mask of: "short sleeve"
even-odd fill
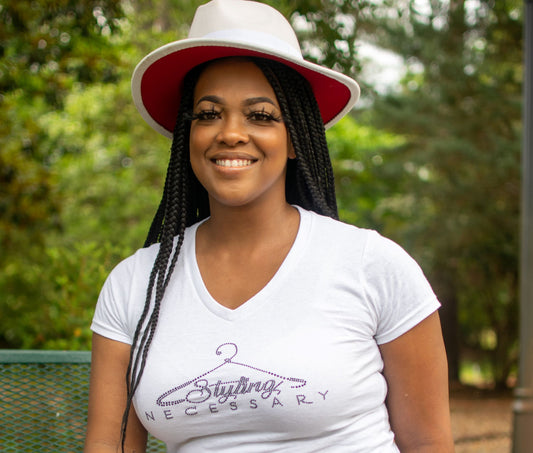
[[[91,327],[93,332],[111,339],[132,345],[134,333],[145,303],[149,277],[158,249],[159,245],[155,244],[147,248],[140,249],[133,255],[120,262],[110,273],[103,286],[98,299]]]
[[[132,336],[128,324],[127,305],[130,295],[130,290],[128,282],[132,279],[129,270],[130,258],[116,265],[107,278],[103,286],[99,296],[91,326],[92,331],[102,336],[128,344],[132,344]]]
[[[408,331],[439,308],[440,304],[422,270],[413,258],[399,245],[373,231],[368,237],[368,241],[364,254],[364,283],[366,296],[376,314],[377,320],[375,339],[378,344],[390,342]]]

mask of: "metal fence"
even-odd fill
[[[44,351],[22,350],[0,350],[0,453],[46,452],[63,453],[81,452],[83,448],[87,415],[90,363],[90,351]],[[148,453],[165,452],[164,444],[149,436]]]

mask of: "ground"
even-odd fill
[[[511,453],[512,424],[512,406],[513,398],[511,394],[498,395],[461,389],[452,391],[450,403],[451,407],[452,427],[456,449],[456,453]]]

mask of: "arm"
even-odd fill
[[[122,418],[126,402],[126,383],[125,379],[130,353],[130,345],[116,341],[94,334],[93,338],[87,432],[84,453],[115,453],[120,452],[120,439]],[[145,453],[147,434],[132,408],[130,412],[126,436],[125,452],[130,453]]]
[[[402,453],[412,452],[423,453],[450,453],[454,451],[449,409],[447,363],[438,314],[435,312],[413,328],[393,341],[379,346],[384,362],[384,373],[388,386],[387,406],[397,445]]]

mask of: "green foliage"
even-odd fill
[[[447,296],[458,301],[462,345],[490,361],[495,386],[504,386],[516,362],[517,331],[518,233],[520,178],[520,142],[522,51],[521,1],[479,1],[476,9],[471,2],[452,0],[448,4],[433,1],[424,12],[414,0],[394,20],[384,19],[377,24],[380,32],[373,36],[379,45],[386,46],[404,57],[408,70],[400,87],[395,91],[376,99],[374,124],[392,132],[402,133],[406,140],[396,158],[396,165],[410,166],[417,175],[423,170],[427,178],[404,178],[402,192],[411,194],[414,208],[408,217],[403,206],[398,206],[394,229],[386,228],[389,235],[403,241],[417,257],[428,264],[432,280],[436,287],[446,287]],[[495,341],[486,342],[487,332],[492,332]]]
[[[32,157],[31,142],[40,134],[40,130],[33,117],[43,111],[43,104],[38,102],[28,105],[20,100],[19,96],[13,94],[5,98],[3,102],[5,109],[0,110],[0,245],[4,252],[8,253],[16,248],[15,244],[27,240],[42,242],[44,233],[56,226],[59,205],[54,198],[54,178],[48,168],[44,167]],[[23,239],[22,234],[28,235]]]
[[[2,250],[0,257],[0,347],[88,349],[90,345],[90,322],[98,294],[106,276],[115,264],[141,246],[160,199],[170,142],[152,131],[140,118],[131,101],[129,79],[134,66],[144,53],[186,32],[184,24],[174,27],[172,21],[193,14],[193,4],[181,1],[167,2],[159,8],[145,8],[143,1],[123,3],[117,1],[65,2],[11,2],[0,6],[0,16],[7,27],[1,28],[0,69],[0,176],[1,180],[0,227]],[[172,15],[167,14],[166,7],[176,12]]]
[[[27,99],[41,95],[51,106],[60,106],[62,97],[72,86],[74,82],[90,83],[96,81],[113,81],[117,79],[116,66],[120,53],[112,52],[108,44],[108,36],[116,32],[119,19],[123,17],[120,2],[113,0],[87,1],[61,0],[51,2],[44,0],[7,0],[0,5],[0,57],[0,92],[4,93],[23,88]]]
[[[70,244],[65,242],[56,247],[48,247],[44,251],[33,247],[26,247],[23,255],[12,257],[3,267],[0,277],[0,287],[2,291],[2,301],[0,323],[0,343],[1,347],[64,349],[86,349],[90,343],[90,334],[89,325],[98,291],[109,271],[127,251],[113,246],[108,243],[84,242],[77,241]]]
[[[0,28],[0,105],[0,240],[2,248],[0,282],[0,344],[4,347],[89,347],[88,325],[103,278],[113,264],[143,241],[138,226],[140,214],[124,214],[120,228],[113,228],[113,221],[101,224],[95,212],[105,204],[111,190],[134,192],[137,182],[130,174],[120,183],[116,162],[125,162],[125,149],[133,156],[144,154],[135,146],[130,146],[137,134],[129,134],[128,110],[124,117],[116,114],[120,97],[126,98],[125,90],[111,84],[117,80],[133,51],[125,52],[121,42],[112,43],[120,10],[118,2],[28,2],[20,1],[0,5],[0,16],[5,27]],[[131,207],[134,202],[126,203],[118,200],[101,211],[110,219],[119,204]],[[91,188],[92,197],[80,197]],[[148,218],[155,207],[145,212]],[[114,163],[115,179],[111,177]],[[108,228],[100,233],[101,225]]]
[[[141,246],[160,197],[169,144],[168,140],[157,136],[142,122],[137,119],[138,114],[129,99],[129,80],[124,80],[118,86],[96,84],[84,90],[75,90],[66,98],[65,108],[60,112],[52,112],[42,117],[40,122],[49,134],[42,144],[51,156],[58,156],[54,167],[59,179],[58,189],[62,195],[64,230],[68,237],[79,240],[97,235],[100,239],[130,247],[131,251]],[[95,99],[106,100],[95,104]]]
[[[398,167],[387,165],[387,156],[403,143],[404,139],[399,135],[395,135],[378,130],[368,125],[357,123],[352,116],[347,116],[326,132],[336,179],[336,189],[340,217],[343,221],[363,227],[382,230],[384,225],[382,212],[387,201],[394,192],[392,173],[398,172]]]

